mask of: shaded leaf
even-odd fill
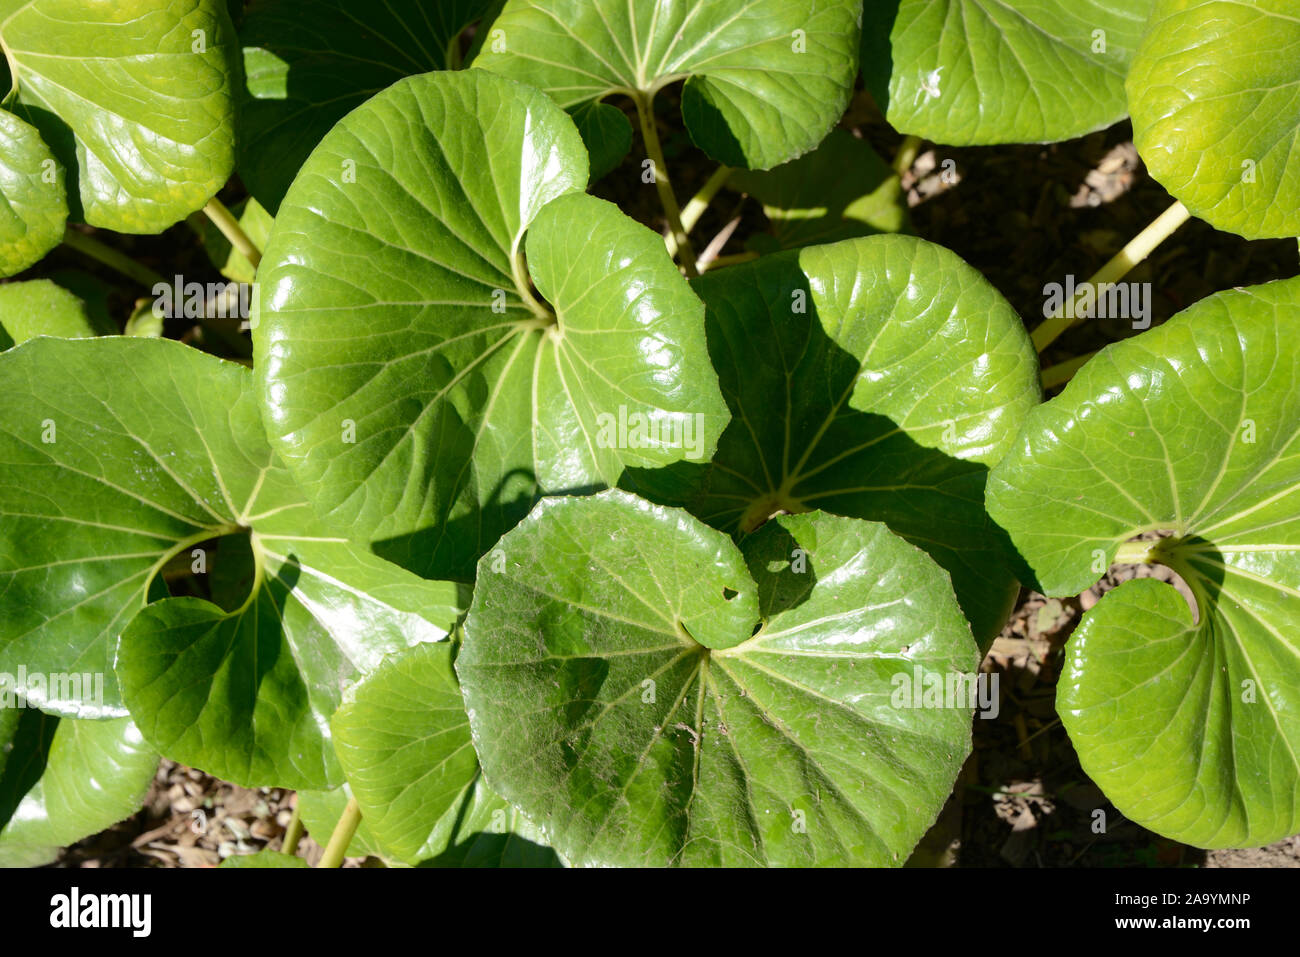
[[[15,344],[41,335],[64,338],[79,338],[92,337],[108,331],[93,322],[84,302],[74,294],[47,279],[41,279],[0,285],[0,349],[8,348]]]
[[[453,647],[450,641],[420,646],[388,662],[358,685],[332,720],[338,757],[371,831],[381,845],[410,865],[438,857],[437,866],[541,866],[555,855],[538,842],[541,834],[483,784],[459,687],[452,666]]]
[[[242,141],[239,163],[240,174],[252,194],[268,209],[275,211],[293,179],[317,143],[336,122],[373,95],[406,76],[454,67],[460,50],[451,51],[463,29],[490,9],[492,0],[395,0],[361,7],[348,0],[262,0],[250,9],[241,33],[247,90],[240,122]]]
[[[1039,399],[1037,360],[1021,321],[1009,304],[979,273],[945,248],[908,236],[876,236],[775,255],[706,274],[692,285],[707,305],[709,351],[733,416],[711,464],[628,474],[625,487],[669,504],[681,504],[712,526],[731,532],[750,532],[775,513],[816,509],[878,521],[925,550],[948,571],[978,640],[990,642],[1011,609],[1018,590],[1002,535],[983,510],[986,472],[1010,448],[1026,413]]]
[[[753,236],[748,245],[765,253],[880,233],[910,232],[906,198],[896,172],[865,142],[846,131],[837,129],[812,153],[766,172],[736,170],[728,180],[729,187],[749,194],[761,203],[771,224],[772,236]]]

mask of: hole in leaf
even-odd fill
[[[233,612],[242,606],[251,592],[255,578],[256,566],[249,532],[246,530],[206,540],[182,549],[167,562],[151,587],[150,600],[168,597],[195,597],[211,602],[227,612]]]
[[[729,601],[733,600],[738,595],[737,591],[728,587],[723,587],[723,596],[724,600]]]
[[[1171,584],[1184,599],[1190,609],[1193,622],[1199,626],[1201,622],[1201,611],[1197,593],[1179,568],[1185,569],[1190,575],[1196,575],[1177,554],[1180,543],[1173,531],[1161,529],[1144,532],[1123,543],[1115,559],[1114,565],[1094,587],[1099,596],[1128,580],[1140,578],[1152,578]]]

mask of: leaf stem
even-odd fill
[[[361,821],[361,812],[356,797],[351,797],[329,840],[317,868],[337,868],[341,866],[347,849]]]
[[[1152,551],[1157,542],[1145,540],[1123,542],[1118,549],[1114,561],[1118,564],[1149,564],[1153,562]]]
[[[725,184],[734,171],[732,167],[720,166],[687,204],[681,215],[681,222],[684,231],[689,235],[698,223],[700,218],[710,205],[718,192]]]
[[[1120,279],[1145,259],[1165,240],[1190,218],[1190,213],[1181,202],[1175,202],[1134,238],[1085,283],[1081,285],[1069,307],[1065,303],[1033,331],[1031,338],[1036,351],[1040,353],[1072,326],[1075,320],[1066,316],[1078,315],[1074,308],[1088,289],[1112,284]]]
[[[1086,364],[1100,350],[1096,350],[1059,363],[1043,370],[1041,375],[1042,387],[1046,390],[1066,384],[1082,366]]]
[[[681,211],[669,178],[655,121],[652,96],[641,94],[634,97],[644,143],[649,158],[652,162],[652,173],[671,232],[670,240],[667,244],[671,254],[677,256],[688,277],[697,277],[696,255],[683,224]]]
[[[238,221],[224,204],[214,195],[204,207],[203,211],[237,251],[243,255],[256,270],[260,264],[262,253],[244,231]]]
[[[160,283],[167,284],[162,275],[144,266],[122,253],[68,225],[65,231],[64,244],[133,280],[151,288]]]
[[[299,800],[296,795],[291,819],[286,829],[282,845],[282,852],[289,855],[295,855],[304,830],[300,812]]]
[[[759,258],[759,254],[751,251],[738,253],[724,256],[719,256],[711,260],[707,264],[707,268],[712,269],[747,262]]]
[[[914,164],[923,142],[922,138],[912,135],[907,135],[903,140],[895,156],[892,164],[895,171],[900,177],[909,170]]]

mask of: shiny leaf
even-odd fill
[[[1124,542],[1141,532],[1168,530],[1148,558],[1176,569],[1196,597],[1196,617],[1172,586],[1147,579],[1129,581],[1108,593],[1087,613],[1070,639],[1056,704],[1085,769],[1126,817],[1175,840],[1206,847],[1261,846],[1300,830],[1300,493],[1300,342],[1293,333],[1300,316],[1300,279],[1212,295],[1152,331],[1108,347],[1084,366],[1060,396],[1031,412],[1016,451],[995,468],[989,481],[989,512],[1007,529],[1038,580],[1034,587],[1051,595],[1077,594],[1098,579]]]
[[[104,829],[136,812],[143,800],[157,768],[158,756],[145,742],[129,718],[105,721],[61,719],[32,709],[15,708],[11,702],[0,709],[0,867],[39,866],[53,860],[61,848]]]
[[[588,179],[584,149],[571,120],[541,93],[478,70],[431,74],[398,82],[340,123],[321,143],[283,203],[259,275],[258,319],[253,333],[269,429],[277,449],[331,527],[422,575],[469,580],[477,557],[524,514],[539,493],[575,491],[615,483],[626,465],[651,467],[710,455],[727,416],[704,346],[703,307],[672,264],[659,237],[602,201],[581,193]],[[606,426],[620,417],[657,422],[656,442],[630,444]]]
[[[861,58],[864,79],[892,125],[901,132],[949,145],[1052,142],[1074,138],[1119,122],[1126,115],[1125,77],[1154,0],[884,0],[866,0]]]
[[[276,210],[292,180],[318,142],[337,121],[366,100],[403,77],[454,67],[460,49],[451,50],[464,28],[479,18],[492,4],[490,0],[397,0],[360,6],[351,0],[263,0],[253,5],[240,32],[247,86],[240,124],[242,134],[239,173],[253,195],[270,210]]]
[[[980,642],[991,641],[1010,610],[1018,589],[1001,536],[983,509],[986,472],[1010,447],[1026,413],[1039,398],[1037,361],[1021,321],[1009,304],[979,273],[944,248],[908,236],[876,236],[775,255],[706,274],[693,284],[707,306],[709,350],[733,416],[711,464],[630,475],[624,486],[670,504],[681,504],[712,526],[729,531],[750,532],[775,512],[817,509],[881,522],[930,553],[952,576],[957,594]]]
[[[715,160],[733,166],[766,169],[814,149],[844,112],[853,87],[861,10],[860,0],[745,0],[695,0],[689,3],[657,2],[628,3],[623,0],[508,0],[474,64],[542,88],[568,109],[619,93],[647,99],[670,83],[683,79],[682,114],[693,141]]]

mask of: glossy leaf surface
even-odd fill
[[[1085,769],[1128,818],[1177,840],[1206,847],[1263,845],[1300,831],[1300,683],[1296,681],[1300,649],[1300,346],[1293,332],[1300,313],[1300,279],[1218,293],[1141,336],[1108,347],[1084,367],[1060,396],[1031,412],[1016,451],[994,470],[989,483],[989,511],[1006,528],[1047,595],[1076,594],[1098,579],[1123,543],[1142,531],[1167,530],[1149,558],[1175,568],[1196,595],[1196,614],[1171,586],[1147,579],[1130,581],[1110,592],[1086,615],[1070,641],[1056,704]]]
[[[864,79],[892,125],[901,132],[949,145],[1052,142],[1074,138],[1119,122],[1127,114],[1124,80],[1154,0],[868,0],[865,5],[861,59]]]
[[[587,182],[586,154],[572,121],[545,96],[501,77],[478,70],[410,78],[378,95],[331,131],[302,172],[281,208],[260,274],[259,315],[254,333],[269,431],[277,448],[330,526],[420,574],[470,581],[477,557],[526,512],[538,494],[612,485],[626,466],[652,467],[710,455],[727,416],[704,345],[703,308],[670,260],[659,237],[602,201],[581,193]],[[610,425],[642,419],[655,422],[657,442],[634,444]]]
[[[765,0],[626,3],[622,0],[508,0],[474,64],[542,88],[566,109],[621,93],[646,98],[672,82],[683,80],[682,116],[693,141],[713,159],[731,166],[766,169],[814,149],[843,113],[853,86],[861,9],[859,0]]]
[[[779,254],[706,274],[693,284],[707,306],[709,350],[733,416],[711,464],[629,476],[626,487],[671,504],[681,504],[713,527],[748,533],[778,511],[821,510],[878,521],[927,551],[948,571],[978,639],[987,643],[1000,628],[1017,593],[1002,535],[983,510],[986,472],[1010,447],[1026,413],[1039,400],[1037,361],[1022,322],[1007,302],[979,273],[942,247],[912,237],[877,236]]]
[[[35,867],[53,860],[60,849],[108,827],[138,810],[157,768],[158,754],[146,744],[130,719],[99,721],[63,719],[15,706],[9,689],[0,688],[0,700],[7,702],[0,709],[0,867]]]

